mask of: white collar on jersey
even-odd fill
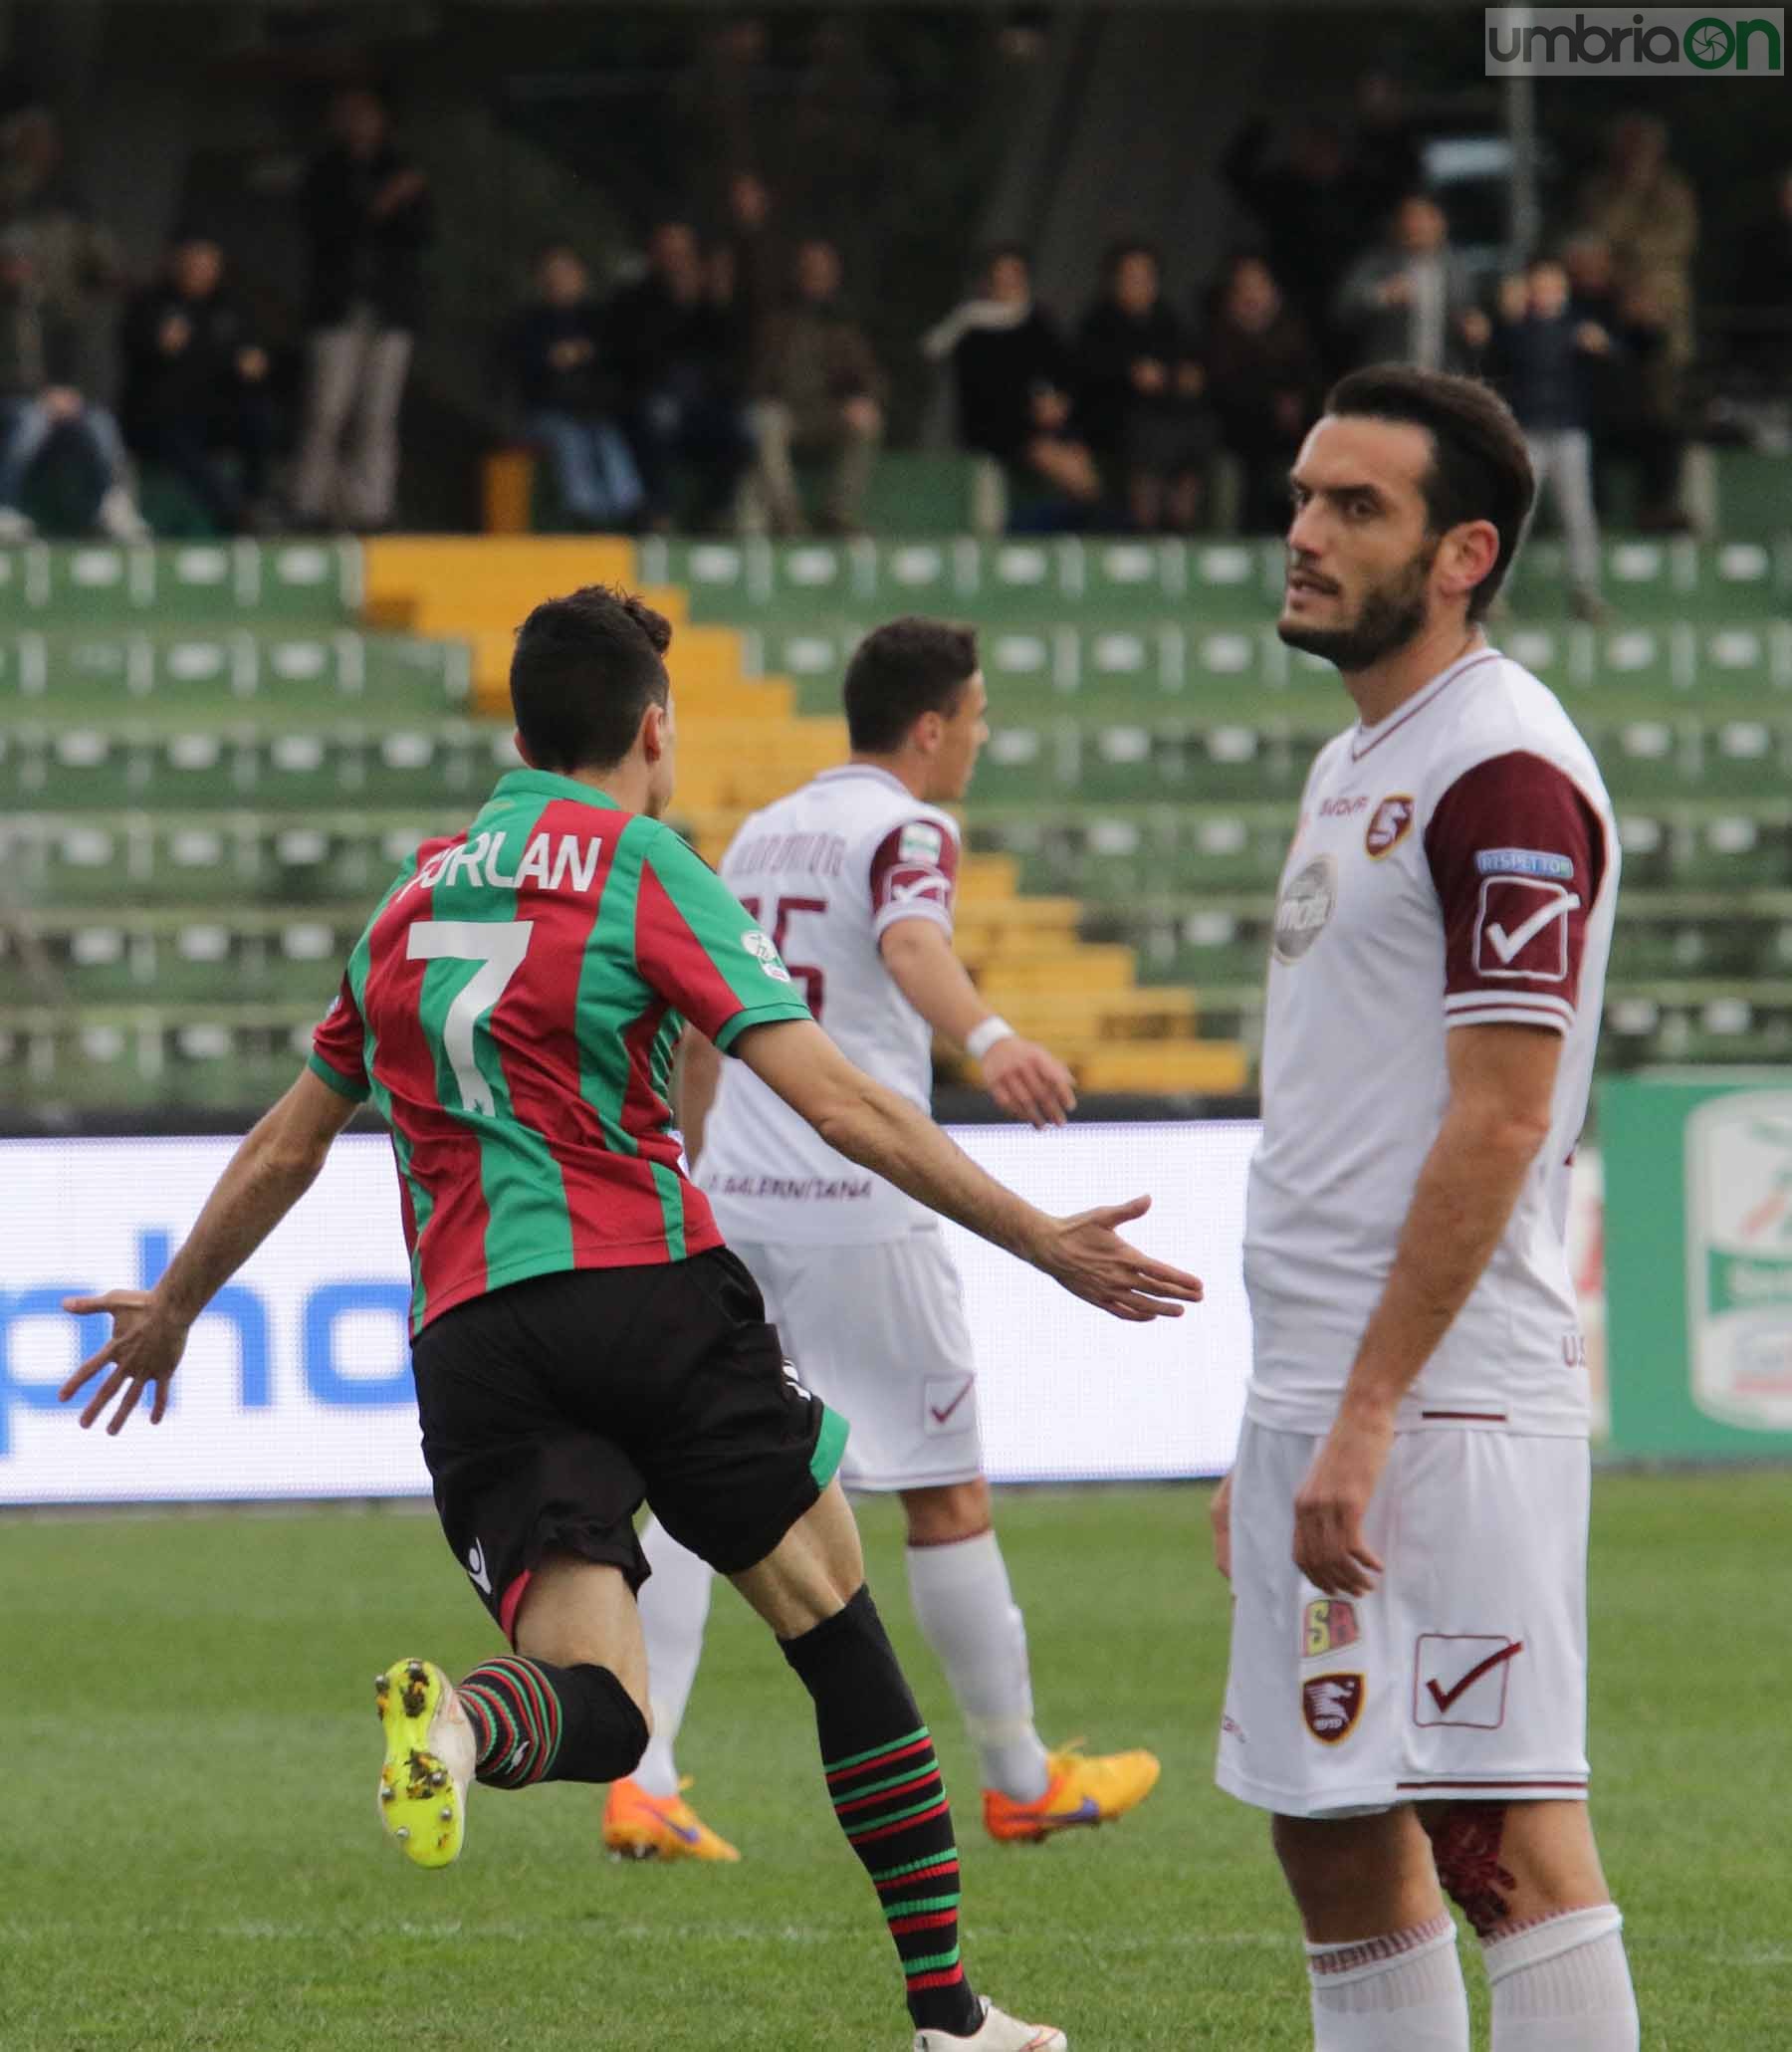
[[[1352,734],[1350,752],[1352,762],[1359,760],[1431,704],[1455,681],[1468,670],[1480,664],[1503,659],[1498,649],[1482,646],[1468,651],[1381,721],[1366,727],[1360,720]]]
[[[907,798],[913,798],[913,795],[901,781],[891,773],[876,766],[867,764],[846,764],[817,773],[813,781],[819,783],[854,777],[868,777],[878,780]]]

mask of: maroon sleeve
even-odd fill
[[[370,1092],[364,1061],[365,1026],[353,997],[348,979],[345,974],[335,1000],[314,1032],[310,1067],[326,1082],[347,1096],[363,1101]]]
[[[873,851],[869,869],[869,887],[874,936],[880,938],[891,926],[909,918],[925,918],[951,932],[960,847],[955,829],[938,820],[918,817],[893,828]]]
[[[1515,752],[1481,762],[1462,774],[1441,798],[1425,835],[1425,847],[1443,918],[1446,946],[1445,1013],[1448,1026],[1508,1023],[1543,1026],[1565,1034],[1575,1017],[1585,931],[1606,865],[1604,828],[1596,810],[1568,774],[1538,756]]]

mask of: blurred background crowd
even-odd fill
[[[997,8],[961,17],[965,77],[926,74],[941,25],[905,10],[909,46],[853,17],[694,17],[675,26],[592,9],[616,31],[546,71],[556,9],[534,10],[528,47],[495,16],[485,28],[501,139],[456,161],[456,126],[424,88],[449,59],[436,9],[310,10],[262,13],[253,48],[177,56],[186,87],[221,94],[232,115],[126,224],[109,215],[103,115],[117,49],[96,38],[78,91],[45,92],[16,44],[0,137],[0,541],[53,533],[355,531],[492,524],[493,455],[521,456],[534,525],[625,532],[860,533],[870,521],[888,451],[955,447],[973,460],[974,527],[1151,534],[1274,529],[1287,465],[1332,376],[1384,357],[1477,371],[1499,382],[1528,432],[1574,564],[1576,603],[1596,614],[1599,517],[1622,499],[1629,526],[1674,532],[1697,518],[1684,487],[1688,445],[1730,440],[1783,449],[1792,380],[1792,153],[1762,125],[1747,177],[1715,191],[1659,113],[1604,105],[1541,144],[1543,200],[1526,223],[1505,202],[1511,148],[1484,81],[1460,78],[1449,93],[1377,64],[1336,93],[1268,91],[1133,204],[1122,181],[1065,234],[1062,205],[1012,188],[1028,163],[1024,123],[1060,37],[1049,9]],[[954,156],[939,138],[968,115],[1005,136]],[[1099,125],[1098,76],[1075,116]],[[1197,207],[1200,238],[1169,239]]]

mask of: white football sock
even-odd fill
[[[1466,1994],[1457,1957],[1455,1924],[1447,1913],[1431,1922],[1399,1933],[1346,1944],[1306,1944],[1315,2052],[1468,2052],[1469,2034]]]
[[[1019,1801],[1037,1801],[1050,1784],[1046,1750],[1034,1728],[1029,1665],[1023,1619],[1012,1598],[1008,1572],[994,1531],[968,1539],[907,1549],[908,1577],[915,1616],[923,1634],[944,1669],[971,1737],[979,1749],[984,1784]]]
[[[699,1666],[714,1571],[650,1517],[639,1537],[653,1572],[639,1592],[638,1606],[648,1659],[652,1732],[648,1745],[632,1777],[651,1794],[663,1797],[676,1796],[680,1784],[673,1749]]]
[[[1640,2022],[1621,1934],[1622,1916],[1609,1904],[1543,1918],[1483,1944],[1483,1955],[1492,1992],[1492,2044],[1495,2052],[1635,2052],[1640,2042]]]

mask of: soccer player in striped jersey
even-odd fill
[[[663,618],[636,599],[595,586],[538,606],[520,630],[510,679],[523,760],[464,832],[419,848],[356,945],[306,1071],[244,1141],[156,1288],[68,1300],[74,1314],[111,1313],[112,1336],[63,1386],[66,1401],[100,1378],[81,1420],[120,1430],[147,1392],[159,1423],[192,1320],[300,1199],[353,1111],[369,1099],[391,1128],[414,1284],[413,1357],[425,1456],[447,1541],[513,1649],[453,1683],[425,1659],[392,1662],[376,1683],[386,1750],[377,1794],[385,1827],[419,1866],[444,1866],[460,1853],[469,1784],[515,1789],[551,1780],[608,1782],[633,1770],[648,1739],[646,1662],[634,1597],[646,1571],[632,1516],[646,1498],[667,1530],[734,1583],[766,1621],[812,1699],[828,1790],[844,1831],[875,1889],[900,1958],[917,2052],[1054,2052],[1063,2033],[1018,2022],[974,1993],[960,1956],[954,1825],[928,1731],[866,1590],[857,1531],[836,1478],[848,1427],[788,1374],[759,1291],[681,1169],[667,1093],[669,1062],[686,1022],[761,1077],[845,1154],[1124,1320],[1175,1314],[1201,1294],[1196,1278],[1137,1254],[1116,1233],[1147,1201],[1049,1219],[974,1167],[921,1111],[853,1068],[813,1022],[769,936],[661,818],[673,794],[676,743]]]

